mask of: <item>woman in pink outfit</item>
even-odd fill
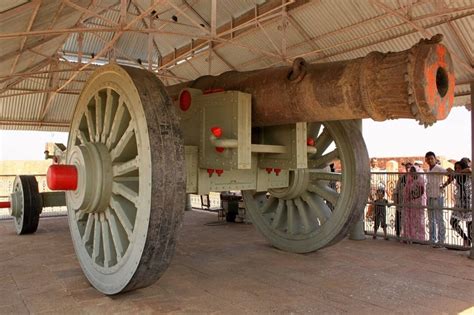
[[[407,175],[407,181],[404,193],[404,203],[402,212],[403,230],[403,236],[409,240],[419,240],[421,241],[425,239],[425,222],[424,207],[426,203],[425,185],[425,181],[421,174],[415,174],[418,173],[423,173],[422,169],[418,166],[412,166]]]

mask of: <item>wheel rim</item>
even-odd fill
[[[137,76],[144,76],[153,83],[151,88],[163,92],[159,81],[146,73],[131,75],[132,70],[128,70],[115,65],[110,65],[100,69],[90,78],[80,97],[71,126],[68,147],[67,163],[75,165],[78,171],[78,190],[66,192],[69,220],[74,247],[82,268],[92,285],[103,293],[112,294],[128,290],[133,282],[133,288],[149,284],[149,280],[142,283],[136,283],[137,271],[144,263],[141,257],[152,254],[146,244],[153,241],[147,230],[152,228],[160,228],[160,223],[150,222],[151,211],[160,212],[152,204],[152,189],[155,184],[152,172],[152,161],[154,157],[162,155],[159,148],[152,150],[148,130],[151,124],[158,123],[147,118],[139,85],[135,81]],[[156,280],[158,276],[156,271],[150,278]],[[146,104],[152,107],[159,107],[159,104]],[[164,251],[157,246],[156,251]],[[175,236],[173,231],[169,237]],[[170,251],[175,250],[172,245]]]
[[[21,234],[23,228],[24,216],[24,199],[22,183],[19,176],[16,176],[13,186],[12,201],[12,205],[10,211],[10,215],[13,216],[14,220],[15,227],[17,234]]]
[[[41,212],[41,197],[38,188],[38,184],[34,176],[20,175],[15,178],[13,185],[13,191],[11,195],[11,203],[10,214],[13,218],[14,223],[17,234],[27,234],[36,232],[39,222],[39,216]]]
[[[361,134],[352,122],[328,122],[308,124],[308,135],[315,139],[317,153],[308,156],[308,169],[290,171],[290,187],[270,190],[266,193],[256,193],[252,191],[243,192],[246,206],[252,221],[258,230],[276,247],[287,251],[303,253],[310,252],[334,243],[346,235],[351,224],[358,218],[369,189],[369,182],[368,155]],[[338,173],[332,172],[328,169],[329,163],[336,159],[340,160],[342,172]]]

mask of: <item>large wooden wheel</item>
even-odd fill
[[[42,205],[41,196],[39,192],[37,180],[34,176],[24,175],[20,175],[15,178],[13,186],[13,191],[11,197],[11,201],[10,214],[13,218],[16,231],[18,235],[35,233],[39,223],[39,219],[42,209]]]
[[[302,170],[290,171],[290,182],[289,187],[281,189],[274,189],[264,193],[255,193],[255,191],[244,191],[243,194],[247,210],[254,225],[269,241],[272,245],[280,249],[292,252],[301,253],[311,252],[334,243],[346,236],[351,225],[360,219],[369,191],[369,163],[368,154],[361,134],[353,121],[336,121],[334,122],[308,124],[308,135],[315,139],[316,153],[308,156],[308,169]],[[331,172],[328,166],[333,160],[339,160],[341,164],[341,173]]]
[[[92,285],[104,294],[114,294],[149,285],[155,282],[167,268],[174,252],[178,228],[181,224],[185,205],[184,146],[178,123],[173,111],[171,102],[161,82],[152,74],[145,71],[116,65],[109,65],[100,68],[92,75],[80,96],[70,129],[68,144],[67,164],[75,165],[78,173],[78,189],[66,193],[69,222],[74,247],[82,269]]]

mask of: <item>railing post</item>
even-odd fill
[[[474,120],[474,81],[471,81],[470,85],[471,93],[471,161],[473,161],[474,157],[474,126],[473,128]],[[472,168],[472,163],[471,166],[471,203],[472,217],[474,220],[474,205],[473,207],[474,202],[472,202],[472,195],[474,187],[474,171]],[[471,243],[470,258],[474,260],[474,248],[472,240],[474,240],[474,232],[472,228],[471,231]]]
[[[362,212],[360,219],[354,224],[350,231],[349,238],[349,239],[354,240],[364,240],[366,239],[364,231],[364,212],[362,209],[361,213]],[[362,120],[354,120],[354,121],[356,125],[359,129],[362,134]]]

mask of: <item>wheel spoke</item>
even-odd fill
[[[300,219],[301,217],[301,221],[303,228],[303,232],[305,233],[310,232],[311,228],[310,226],[310,222],[307,215],[305,206],[301,199],[298,197],[299,198],[295,198],[294,202],[298,211],[299,215]]]
[[[89,108],[87,108],[85,112],[86,119],[89,133],[89,137],[91,142],[94,142],[95,138],[95,131],[94,120],[92,117],[91,109]]]
[[[273,218],[272,225],[271,223],[272,228],[276,229],[278,227],[283,216],[284,204],[285,204],[284,200],[280,199],[278,201],[278,205],[276,209],[275,214]]]
[[[106,146],[110,149],[111,147],[116,141],[118,134],[120,122],[121,122],[125,114],[126,108],[124,102],[120,103],[114,118],[113,119],[109,137],[106,142]]]
[[[76,221],[81,221],[85,216],[86,214],[87,213],[82,210],[79,210],[75,213],[76,217]]]
[[[336,205],[336,203],[339,197],[339,193],[335,190],[328,186],[321,183],[316,183],[308,186],[308,190],[316,194],[326,200],[330,202],[331,204]]]
[[[329,129],[324,129],[320,136],[316,139],[315,144],[316,150],[317,150],[314,156],[316,157],[320,157],[333,141],[333,140],[328,130]]]
[[[94,223],[94,216],[93,214],[89,214],[88,217],[85,230],[83,235],[82,238],[83,243],[86,244],[90,243],[92,230]]]
[[[105,219],[105,214],[101,213],[100,216],[102,235],[103,244],[104,258],[104,266],[106,267],[110,266],[113,261],[112,258],[113,257],[110,239],[109,234],[109,225],[107,221]]]
[[[113,103],[112,91],[111,89],[107,89],[107,96],[105,108],[105,112],[104,119],[102,137],[102,142],[105,143],[108,137],[110,131],[111,125],[112,109]],[[121,99],[118,101],[121,102]]]
[[[136,157],[126,162],[122,163],[118,163],[114,165],[113,165],[112,169],[114,178],[115,177],[124,175],[133,171],[138,170],[139,166],[139,158],[137,155]]]
[[[327,166],[331,162],[336,159],[339,158],[339,149],[338,151],[337,148],[332,151],[324,155],[313,160],[314,159],[309,160],[308,163],[310,167],[315,168],[321,168]]]
[[[77,133],[77,137],[81,143],[81,144],[85,144],[87,141],[87,137],[86,137],[84,132],[82,130],[78,130]]]
[[[295,234],[295,209],[293,201],[290,199],[291,200],[286,200],[287,216],[287,233],[290,234]]]
[[[315,138],[317,138],[321,128],[322,124],[320,123],[311,123],[313,124],[309,124],[307,131],[309,136]]]
[[[302,200],[304,200],[308,205],[310,209],[319,219],[322,225],[323,224],[324,224],[330,217],[332,213],[329,207],[325,204],[323,200],[317,196],[311,196],[308,192],[304,192],[301,196]]]
[[[125,210],[120,203],[116,200],[114,196],[112,196],[110,203],[110,207],[114,210],[120,222],[128,237],[128,239],[131,239],[133,230],[133,226],[128,217],[126,214]]]
[[[109,223],[109,225],[112,237],[113,243],[115,247],[115,251],[117,255],[117,259],[119,260],[124,255],[125,251],[125,247],[120,236],[120,234],[117,223],[115,217],[111,212],[110,208],[107,208],[105,212],[106,217]]]
[[[123,152],[126,146],[135,134],[134,131],[134,124],[133,120],[130,120],[129,124],[126,130],[122,136],[115,147],[110,153],[112,161],[116,160]]]
[[[99,260],[101,252],[101,226],[99,218],[99,216],[97,213],[93,215],[95,223],[94,224],[94,233],[93,250],[92,254],[93,260],[97,263]]]
[[[310,177],[312,181],[324,180],[325,181],[331,181],[340,182],[342,179],[342,175],[341,173],[333,172],[329,172],[323,169],[311,169],[307,171],[311,172],[310,173]]]
[[[97,94],[93,97],[95,98],[96,110],[96,131],[95,140],[96,142],[100,142],[100,138],[103,128],[103,114],[102,109],[103,111],[102,104],[102,100],[99,94]]]
[[[125,198],[132,202],[136,207],[139,201],[138,197],[138,193],[137,193],[122,183],[113,182],[112,187],[112,192],[117,195],[120,195]]]
[[[277,200],[277,198],[270,196],[266,201],[262,208],[260,210],[262,214],[265,214],[270,213],[274,211],[273,205]]]

